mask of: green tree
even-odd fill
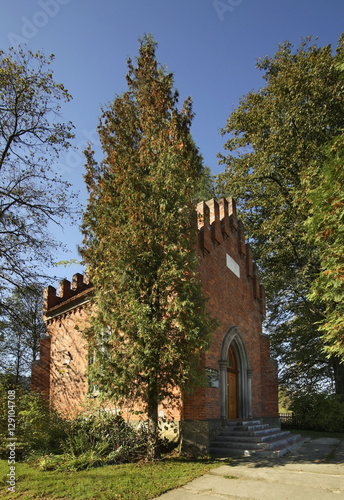
[[[265,86],[244,96],[229,118],[223,133],[229,133],[230,137],[225,145],[229,155],[221,157],[226,167],[219,179],[219,189],[237,198],[241,215],[261,269],[262,279],[266,287],[269,311],[266,329],[270,332],[274,354],[282,361],[281,380],[291,388],[321,387],[326,380],[331,382],[340,369],[338,357],[327,358],[323,349],[324,344],[317,331],[317,323],[322,319],[324,306],[321,302],[310,302],[309,297],[310,289],[319,270],[320,256],[318,247],[305,241],[304,236],[305,231],[304,222],[309,214],[310,207],[304,195],[303,179],[311,174],[315,180],[322,170],[326,157],[324,146],[340,133],[344,125],[343,81],[340,77],[340,70],[336,62],[342,51],[342,45],[340,41],[337,55],[332,55],[331,46],[321,48],[307,38],[295,52],[292,45],[287,42],[280,46],[273,58],[266,57],[258,61],[257,66],[264,74]]]
[[[343,169],[344,153],[344,136],[343,134],[333,142],[328,152],[329,160],[315,180],[310,176],[305,179],[305,189],[307,193],[307,198],[310,202],[310,213],[306,223],[307,232],[306,240],[318,248],[321,259],[321,265],[319,273],[312,284],[310,297],[313,302],[323,304],[323,317],[320,323],[319,328],[328,356],[336,356],[344,362],[344,255],[343,248],[344,226],[343,222],[344,210],[344,173]],[[344,395],[344,379],[342,379],[342,392]]]
[[[21,287],[37,281],[43,274],[39,268],[52,262],[52,250],[56,250],[56,243],[48,231],[50,222],[58,223],[71,215],[71,195],[69,196],[69,185],[54,172],[53,163],[61,152],[67,149],[72,136],[70,123],[64,124],[55,119],[59,115],[60,101],[69,101],[71,97],[63,85],[54,82],[50,65],[55,57],[45,58],[43,54],[27,51],[10,49],[7,54],[0,50],[0,291],[0,308],[8,294],[16,286]]]
[[[190,127],[193,115],[190,97],[185,102],[181,111],[177,109],[178,93],[173,88],[173,77],[158,65],[155,54],[156,44],[149,35],[140,41],[139,55],[136,67],[128,59],[127,91],[116,99],[102,115],[99,130],[104,156],[101,166],[97,164],[90,149],[86,150],[87,164],[86,182],[89,198],[82,227],[84,242],[81,251],[96,291],[92,325],[87,334],[90,352],[95,354],[90,374],[104,395],[120,402],[142,400],[147,415],[152,438],[150,453],[151,458],[157,453],[156,438],[159,403],[167,399],[172,403],[178,401],[177,386],[182,391],[191,389],[201,378],[198,367],[201,353],[208,345],[209,333],[213,323],[205,312],[205,304],[197,274],[198,261],[195,250],[194,198],[199,191],[200,179],[205,176],[201,157],[190,135]]]
[[[4,373],[12,374],[14,382],[18,384],[23,376],[29,376],[31,368],[31,363],[37,360],[39,353],[41,337],[45,334],[46,328],[43,319],[43,287],[37,284],[29,287],[15,289],[11,296],[6,298],[3,305],[3,313],[0,320],[0,350],[1,354],[0,367],[0,371]]]

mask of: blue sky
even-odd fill
[[[82,151],[89,139],[97,145],[96,129],[102,105],[106,105],[126,89],[127,56],[134,59],[138,53],[138,37],[151,32],[158,43],[157,60],[175,74],[175,87],[179,90],[181,103],[187,96],[192,95],[196,115],[192,128],[192,134],[204,158],[204,162],[217,174],[223,168],[218,165],[217,154],[223,151],[224,138],[219,134],[233,108],[237,106],[240,98],[251,89],[257,89],[263,85],[262,75],[255,67],[257,58],[275,54],[278,43],[288,40],[297,46],[307,36],[317,37],[320,46],[331,44],[334,50],[344,27],[344,0],[78,0],[3,0],[1,4],[0,27],[0,48],[5,51],[10,45],[25,44],[32,50],[42,50],[46,55],[55,54],[54,69],[55,81],[62,82],[73,96],[73,101],[63,106],[61,119],[74,122],[76,137],[74,143],[77,150],[60,159],[56,167],[64,179],[68,180],[80,194],[80,201],[85,206],[86,196],[83,179],[84,163]],[[63,232],[54,228],[57,238],[66,242],[68,251],[56,253],[56,261],[78,258],[76,247],[81,241],[79,229],[66,221]],[[62,267],[52,270],[51,274],[69,278],[81,268],[73,267],[66,269]]]

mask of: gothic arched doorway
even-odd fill
[[[250,369],[248,355],[245,344],[239,329],[233,325],[227,332],[223,340],[221,351],[221,359],[219,360],[220,370],[221,409],[221,418],[225,419],[248,418],[252,418],[251,409],[251,384],[252,370]]]

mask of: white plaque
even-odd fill
[[[230,255],[226,254],[226,264],[229,269],[240,279],[240,267],[238,264]]]

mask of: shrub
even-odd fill
[[[291,404],[289,408],[302,423],[302,428],[312,430],[332,432],[342,432],[344,429],[344,404],[340,401],[338,396],[334,394],[309,393],[309,394],[300,393],[293,396]]]
[[[21,387],[13,384],[3,378],[0,382],[0,452],[7,456],[7,451],[6,447],[8,434],[8,390],[15,390],[16,448],[17,456],[23,452],[26,458],[35,458],[39,467],[44,470],[78,470],[108,464],[114,464],[137,461],[147,456],[148,436],[147,424],[143,423],[134,426],[124,421],[122,416],[114,414],[99,407],[92,411],[88,410],[73,421],[65,420],[55,411],[36,393],[25,390]],[[168,450],[170,445],[165,438],[160,440],[161,448]]]
[[[65,444],[65,450],[75,455],[79,455],[83,452],[98,447],[99,452],[103,448],[102,455],[122,449],[121,461],[129,461],[132,456],[142,456],[146,453],[147,437],[147,432],[145,426],[139,426],[136,428],[125,422],[122,416],[105,411],[96,415],[80,416],[72,422],[70,432]]]
[[[45,452],[62,452],[61,443],[66,438],[68,423],[63,419],[53,410],[49,406],[37,393],[25,390],[20,386],[10,383],[9,379],[3,378],[0,381],[0,448],[5,452],[8,434],[8,390],[15,391],[14,401],[15,415],[15,436],[17,439],[17,443],[16,447],[18,454],[23,453],[26,455],[34,451]]]
[[[63,455],[58,457],[51,455],[43,457],[39,462],[39,466],[44,470],[58,469],[59,470],[78,470],[106,464],[115,464],[135,461],[141,459],[147,455],[147,430],[145,425],[134,427],[128,423],[119,415],[115,415],[110,412],[99,412],[98,415],[91,414],[85,415],[81,415],[71,422],[67,437],[63,444]]]
[[[69,422],[58,415],[58,413],[48,406],[47,402],[42,399],[38,394],[34,392],[24,393],[21,399],[20,406],[18,413],[18,426],[24,441],[29,449],[36,450],[41,450],[55,452],[61,451],[62,444],[67,435]]]
[[[120,416],[100,408],[93,413],[89,412],[78,416],[70,425],[68,435],[63,444],[63,454],[59,456],[51,454],[40,458],[38,462],[39,467],[44,470],[79,470],[104,465],[125,463],[138,461],[147,457],[148,431],[146,423],[142,422],[135,426],[127,422]],[[166,451],[170,449],[166,439],[160,439],[160,446]]]

